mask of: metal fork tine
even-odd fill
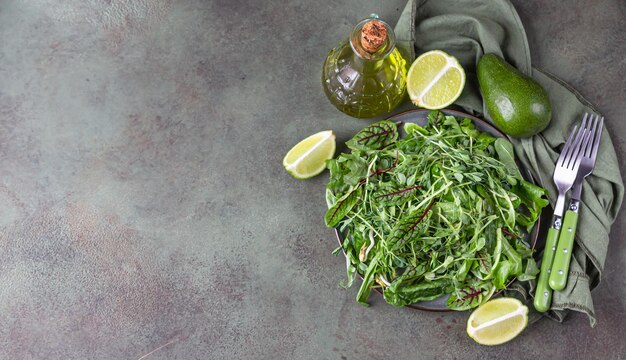
[[[601,118],[601,119],[594,138],[593,147],[592,151],[591,156],[592,161],[595,163],[599,146],[599,144],[603,129],[603,125],[604,117]]]
[[[582,135],[579,142],[576,143],[572,152],[565,166],[569,169],[573,169],[575,166],[577,161],[583,157],[584,150],[588,139],[590,134],[588,130],[582,129]]]
[[[565,158],[566,153],[569,148],[571,147],[573,139],[576,133],[577,133],[578,126],[577,124],[571,132],[561,152],[557,161],[556,166],[561,166]]]
[[[577,154],[571,167],[574,172],[577,172],[581,162],[584,156],[583,152],[589,142],[591,136],[591,132],[585,131],[585,133],[581,142],[580,146],[577,146],[578,149],[576,151]]]
[[[587,129],[590,133],[590,140],[588,145],[585,149],[584,154],[584,156],[589,158],[591,156],[593,144],[594,144],[594,138],[596,133],[596,129],[598,121],[599,116],[597,115],[596,114],[594,119],[593,114],[590,119],[590,123],[588,129]],[[593,125],[591,124],[591,120],[593,120]]]
[[[562,166],[563,166],[563,164],[567,158],[567,154],[573,147],[577,140],[574,140],[574,135],[578,134],[579,130],[578,125],[576,125],[570,134],[569,137],[565,143],[565,146],[563,146],[563,150],[561,150],[561,155],[560,155],[556,165],[557,167]]]
[[[581,127],[585,127],[585,123],[587,122],[587,116],[589,116],[589,113],[585,113],[585,116],[583,116],[583,122],[581,126]]]
[[[586,132],[584,121],[579,129],[573,144],[567,152],[566,157],[564,160],[563,166],[568,167],[566,168],[571,168],[580,148],[580,145]]]
[[[580,129],[587,129],[587,121],[589,118],[589,122],[591,122],[591,115],[588,119],[588,113],[585,113],[585,116],[584,116],[580,126]]]

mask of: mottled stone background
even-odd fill
[[[320,130],[335,129],[340,144],[367,122],[345,117],[329,105],[320,86],[320,69],[328,50],[347,35],[355,21],[375,11],[394,24],[406,0],[328,1],[50,0],[0,0],[0,359],[311,359],[524,358],[613,359],[626,357],[626,252],[624,211],[613,229],[604,280],[593,294],[599,323],[593,330],[584,316],[573,315],[562,325],[545,319],[532,326],[511,344],[493,348],[476,346],[465,334],[466,313],[439,314],[395,309],[374,296],[372,308],[360,307],[354,300],[357,289],[342,290],[337,284],[344,278],[344,260],[330,254],[335,245],[332,232],[323,226],[325,174],[306,182],[295,181],[281,167],[282,156],[298,140]],[[604,113],[622,164],[625,159],[626,4],[619,0],[550,1],[546,0],[515,0],[515,4],[526,27],[534,64],[567,80]]]

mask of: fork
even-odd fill
[[[587,145],[583,147],[582,156],[574,184],[568,209],[563,220],[564,230],[559,237],[557,249],[550,273],[549,282],[550,287],[554,290],[560,290],[564,289],[566,285],[577,224],[581,193],[584,178],[591,174],[594,168],[603,127],[603,116],[598,123],[599,115],[589,117],[589,122],[586,129],[590,135],[589,141]],[[586,112],[583,122],[587,119],[588,114]]]
[[[581,148],[585,149],[589,136],[589,132],[585,129],[586,117],[580,127],[575,126],[568,138],[557,161],[554,173],[553,179],[558,191],[558,195],[552,220],[552,224],[548,231],[536,290],[535,291],[534,306],[537,311],[542,312],[547,311],[550,307],[552,296],[552,289],[548,287],[548,282],[552,264],[555,254],[557,242],[562,223],[561,221],[563,214],[565,203],[565,194],[573,186],[581,159]]]

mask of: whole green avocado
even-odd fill
[[[550,124],[552,108],[549,98],[545,90],[533,79],[520,72],[500,57],[494,54],[485,54],[479,61],[477,67],[477,74],[480,88],[489,114],[497,127],[506,134],[516,138],[532,136],[544,130]]]

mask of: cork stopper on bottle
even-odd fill
[[[374,53],[380,49],[384,45],[387,38],[387,30],[385,26],[381,21],[375,20],[371,20],[364,24],[361,31],[361,45],[363,49],[370,53]]]

